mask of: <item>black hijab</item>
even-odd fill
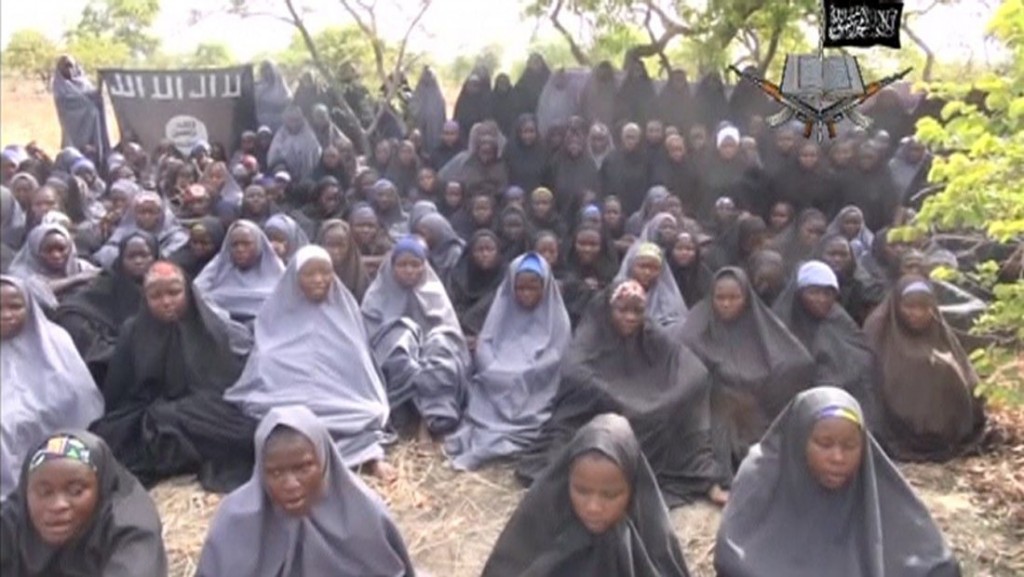
[[[728,102],[722,77],[718,72],[712,72],[705,75],[698,84],[694,97],[696,110],[695,122],[703,124],[708,130],[709,136],[712,140],[708,143],[713,146],[714,132],[721,121],[727,119],[729,112]]]
[[[611,63],[607,61],[602,61],[593,68],[587,80],[581,99],[581,111],[586,121],[591,124],[600,123],[610,127],[615,126],[615,119],[618,85],[615,71]]]
[[[528,146],[523,143],[520,136],[523,129],[531,123],[537,129],[537,120],[535,114],[528,113],[519,116],[515,123],[514,130],[507,142],[503,155],[508,173],[508,181],[510,185],[519,186],[528,194],[543,184],[549,160],[549,153],[538,131],[537,138],[533,144]]]
[[[483,577],[559,577],[563,576],[584,577],[627,575],[634,577],[688,577],[689,573],[653,473],[627,420],[619,415],[601,414],[583,426],[526,495],[499,538],[483,571]],[[611,460],[622,470],[630,485],[631,499],[624,518],[602,535],[591,534],[576,517],[567,493],[573,464],[580,456],[594,453]]]
[[[627,60],[625,64],[625,77],[616,92],[614,114],[614,126],[621,126],[628,122],[634,122],[642,126],[646,125],[647,120],[655,115],[654,105],[657,97],[654,85],[642,60],[636,57]]]
[[[104,441],[92,434],[84,431],[65,431],[52,436],[25,458],[18,487],[3,504],[0,514],[0,571],[7,577],[134,577],[140,575],[166,577],[168,570],[159,516],[153,500],[142,486],[116,459]],[[49,445],[50,439],[70,437],[81,443],[88,451],[86,459],[97,475],[98,501],[91,520],[74,540],[57,549],[43,542],[34,527],[28,509],[28,488],[32,456]]]
[[[574,328],[578,325],[593,296],[603,290],[614,280],[620,265],[617,251],[610,236],[601,226],[583,223],[565,241],[562,253],[566,254],[565,263],[565,274],[562,284],[562,297]],[[580,263],[575,240],[579,233],[588,230],[598,234],[600,239],[600,253],[596,262],[590,265]]]
[[[222,220],[214,216],[206,216],[198,220],[189,226],[190,230],[201,226],[210,236],[213,249],[206,257],[197,257],[189,244],[184,246],[170,255],[169,260],[180,267],[190,279],[194,279],[202,270],[218,253],[219,248],[223,243],[226,233],[226,229]]]
[[[503,134],[510,134],[519,115],[516,108],[514,89],[510,79],[507,74],[500,73],[495,78],[492,96],[492,110],[494,119],[497,123]]]
[[[550,76],[551,71],[543,56],[538,53],[531,53],[528,59],[527,65],[513,88],[512,94],[515,105],[515,115],[532,114],[536,112],[540,95]]]
[[[666,126],[674,126],[679,129],[681,134],[685,135],[693,123],[696,112],[694,98],[691,91],[686,71],[682,69],[675,69],[669,72],[668,82],[662,87],[656,102],[656,110],[657,116]]]
[[[683,231],[676,237],[676,243],[684,236],[691,238],[695,249],[695,258],[689,265],[683,266],[677,264],[672,254],[674,247],[666,250],[666,260],[686,305],[691,308],[706,297],[710,289],[713,272],[704,261],[700,244],[697,235],[690,231]]]
[[[459,123],[461,142],[469,142],[470,131],[474,125],[488,119],[493,118],[493,96],[490,75],[484,68],[476,67],[464,83],[456,101],[453,113],[453,119]],[[480,84],[476,92],[470,92],[469,85],[474,80]]]

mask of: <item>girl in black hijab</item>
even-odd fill
[[[192,288],[180,268],[161,260],[149,268],[143,284],[144,301],[137,315],[123,326],[102,388],[107,413],[90,428],[105,440],[121,462],[147,486],[172,476],[197,472],[204,489],[216,492],[228,492],[243,482],[251,471],[253,455],[252,438],[257,423],[222,398],[223,392],[239,378],[251,340],[246,329],[226,319],[226,313],[212,309]]]
[[[460,138],[462,142],[469,142],[470,129],[478,123],[493,118],[493,96],[489,73],[478,66],[467,78],[463,85],[455,104],[453,115],[453,119],[458,123],[460,131]]]
[[[827,171],[826,164],[820,145],[813,141],[804,141],[797,147],[796,162],[790,163],[773,177],[771,185],[773,192],[771,198],[772,202],[784,201],[795,207],[798,212],[807,208],[815,208],[831,218],[837,213],[841,199],[836,192],[834,181]]]
[[[556,196],[556,204],[563,217],[572,217],[581,206],[580,200],[586,191],[601,192],[601,177],[595,164],[586,151],[585,134],[575,131],[567,131],[562,149],[555,154],[550,173],[547,180]],[[609,191],[611,195],[617,191]]]
[[[580,109],[585,120],[591,125],[599,123],[606,126],[614,126],[616,108],[618,84],[615,71],[611,63],[606,60],[597,64],[592,70],[588,78],[581,97]]]
[[[623,204],[623,210],[629,215],[640,209],[649,187],[649,177],[646,158],[641,142],[643,137],[640,127],[634,123],[628,123],[621,129],[621,145],[608,155],[601,167],[602,188],[605,192],[616,194]]]
[[[550,68],[541,54],[537,53],[530,53],[525,68],[515,85],[512,92],[516,116],[524,114],[532,114],[536,112],[540,95],[551,74]]]
[[[618,272],[619,264],[618,253],[606,232],[598,225],[584,223],[580,226],[566,244],[566,271],[562,286],[562,296],[573,327],[576,327],[593,296],[603,290],[611,283]]]
[[[642,126],[646,124],[647,120],[655,114],[654,106],[656,98],[656,91],[653,83],[642,60],[635,57],[628,57],[624,64],[625,76],[616,94],[614,114],[614,126],[622,126],[630,121]]]
[[[461,238],[467,240],[477,231],[484,229],[497,230],[496,200],[494,196],[488,189],[482,189],[475,192],[463,206],[451,216],[452,225]]]
[[[728,118],[729,114],[729,106],[724,84],[720,73],[714,71],[706,74],[701,80],[696,89],[695,96],[696,117],[695,122],[711,128],[717,127],[719,123]]]
[[[483,570],[483,577],[555,576],[593,577],[613,575],[630,575],[636,577],[688,577],[689,573],[655,477],[627,420],[615,414],[601,414],[582,427],[527,493],[499,538]]]
[[[711,285],[712,271],[704,262],[700,245],[696,234],[689,230],[685,230],[677,234],[674,244],[666,255],[668,264],[682,296],[688,308],[692,308],[707,295]]]
[[[839,233],[832,233],[824,236],[812,254],[813,258],[826,263],[836,275],[839,287],[838,302],[858,325],[862,325],[868,314],[885,297],[885,288],[861,271],[849,240]]]
[[[516,109],[515,97],[512,84],[508,75],[504,73],[500,73],[495,77],[492,98],[492,106],[493,118],[497,123],[503,134],[511,134],[514,127],[515,122],[519,115]]]
[[[673,126],[677,128],[681,134],[686,134],[693,122],[695,114],[695,103],[688,80],[687,74],[684,69],[674,69],[669,72],[668,80],[659,93],[655,104],[657,118],[663,122],[666,127]]]
[[[527,191],[531,191],[542,185],[549,162],[549,152],[540,138],[535,115],[531,114],[523,114],[517,119],[514,129],[514,133],[507,143],[503,156],[505,161],[508,174],[508,181],[510,185],[517,186]]]
[[[206,216],[193,223],[189,228],[190,239],[188,244],[170,255],[169,260],[181,268],[190,279],[194,279],[219,251],[226,234],[226,229],[220,218],[212,216]]]
[[[99,438],[85,431],[67,431],[51,436],[25,458],[18,489],[9,496],[0,510],[0,573],[12,577],[78,577],[82,576],[127,577],[139,576],[166,577],[168,573],[167,560],[157,508],[146,490],[115,458],[110,448]]]
[[[826,232],[828,221],[826,215],[816,208],[809,208],[800,212],[794,224],[787,232],[772,240],[771,248],[779,252],[785,260],[787,275],[796,270],[800,263],[808,259]]]
[[[107,364],[112,356],[123,323],[138,312],[142,299],[142,280],[150,265],[159,258],[159,246],[153,236],[140,230],[124,237],[119,244],[118,257],[109,269],[104,271],[81,290],[73,294],[61,304],[56,313],[56,321],[68,331],[97,383],[103,383],[107,370]]]
[[[498,218],[496,231],[501,241],[501,252],[505,262],[510,262],[520,255],[532,249],[531,242],[532,232],[528,216],[524,210],[514,205],[510,205],[503,210]]]
[[[856,180],[843,188],[844,198],[841,206],[854,205],[862,210],[867,227],[873,232],[892,225],[901,200],[892,178],[888,165],[877,146],[869,141],[860,146],[857,152],[855,176]]]

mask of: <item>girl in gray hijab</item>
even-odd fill
[[[429,264],[426,247],[419,237],[410,235],[401,239],[384,259],[376,277],[364,297],[362,309],[374,356],[384,375],[392,412],[412,407],[422,420],[418,433],[420,441],[452,432],[458,424],[469,374],[470,356],[460,324],[443,285]]]
[[[0,190],[0,217],[2,221],[0,225],[0,241],[10,249],[19,249],[23,241],[26,222],[26,215],[20,204],[15,198],[11,190],[4,185]]]
[[[559,383],[560,363],[571,339],[571,325],[558,286],[547,263],[537,253],[531,252],[517,258],[509,267],[509,272],[500,286],[477,341],[475,352],[476,370],[471,387],[463,426],[447,440],[446,449],[457,469],[475,469],[488,460],[517,453],[535,442],[550,414]]]
[[[823,575],[834,577],[959,577],[962,571],[928,511],[866,428],[864,416],[857,401],[842,389],[821,387],[803,392],[794,399],[749,454],[739,471],[719,529],[714,562],[718,577],[757,577],[766,576],[809,577]]]
[[[281,213],[269,217],[263,227],[265,233],[270,241],[275,253],[285,264],[289,263],[294,255],[302,248],[310,244],[309,238],[305,232],[293,218]]]
[[[143,231],[155,237],[159,244],[161,254],[172,254],[189,243],[189,233],[178,221],[167,202],[158,193],[150,191],[140,191],[132,197],[131,205],[103,247],[98,250],[93,257],[101,266],[110,267],[118,257],[121,240],[139,231]]]
[[[432,268],[445,286],[447,286],[453,269],[460,259],[466,243],[460,238],[447,219],[437,212],[433,212],[425,215],[419,219],[412,232],[423,238],[428,247],[428,258]]]
[[[666,252],[661,243],[663,233],[667,239],[670,234],[673,238],[678,228],[674,226],[675,218],[666,213],[660,213],[645,226],[642,233],[629,249],[614,280],[616,282],[631,278],[638,281],[647,293],[646,314],[658,326],[675,335],[687,317],[688,309],[665,257]],[[662,227],[666,228],[666,232],[662,232]]]
[[[98,275],[100,270],[86,260],[79,258],[73,237],[63,225],[55,223],[43,223],[32,229],[24,245],[14,258],[10,266],[10,275],[28,280],[28,288],[39,301],[40,306],[46,309],[55,309],[61,299],[71,291],[80,287]]]
[[[315,577],[354,576],[377,577],[415,577],[415,572],[404,542],[383,501],[352,472],[334,444],[327,427],[305,406],[294,405],[270,409],[255,433],[256,465],[250,480],[223,500],[212,522],[198,565],[196,577],[269,577],[292,576]]]
[[[385,458],[381,442],[388,413],[388,403],[384,387],[369,350],[367,334],[355,299],[334,274],[330,256],[325,249],[314,245],[301,248],[255,320],[255,344],[240,379],[225,393],[225,400],[239,405],[245,413],[258,420],[274,407],[302,404],[311,409],[329,431],[346,466],[355,467],[367,463],[376,471],[385,469],[376,465]]]
[[[315,133],[303,115],[301,109],[295,106],[290,106],[285,112],[283,117],[284,123],[277,131],[270,145],[267,156],[267,168],[284,164],[294,183],[311,178],[320,161],[322,149]]]
[[[284,265],[277,256],[268,238],[258,226],[248,220],[238,220],[229,228],[219,253],[206,266],[194,281],[194,285],[207,301],[228,313],[234,321],[247,322],[254,319],[266,299],[273,291],[284,272]]]
[[[0,326],[0,398],[0,420],[2,435],[0,446],[0,500],[16,489],[20,467],[27,454],[59,427],[84,428],[103,414],[104,401],[88,369],[65,330],[47,319],[40,304],[20,279],[0,275],[0,310],[4,314]]]
[[[283,124],[283,115],[292,101],[292,94],[275,64],[264,60],[260,65],[259,72],[259,77],[255,87],[256,112],[257,120],[261,126],[267,126],[273,131],[277,131]]]

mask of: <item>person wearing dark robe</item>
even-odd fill
[[[717,132],[714,153],[703,176],[705,192],[702,196],[705,204],[698,209],[698,218],[702,221],[708,220],[711,209],[720,197],[727,197],[733,200],[739,208],[752,211],[750,199],[751,183],[746,177],[748,164],[740,153],[740,133],[734,126],[726,125]],[[759,191],[764,189],[758,186]]]
[[[777,237],[768,246],[783,256],[788,277],[797,269],[802,262],[808,259],[827,231],[828,221],[826,215],[816,208],[808,208],[799,213],[792,227],[785,233]]]
[[[327,106],[321,103],[319,103],[313,106],[309,116],[309,124],[315,135],[322,150],[330,146],[339,147],[346,145],[351,145],[351,142],[332,120]]]
[[[415,146],[411,141],[405,140],[399,143],[396,150],[383,174],[384,178],[392,182],[398,190],[400,198],[404,201],[408,199],[410,190],[415,186],[418,172],[420,167],[419,158],[416,152]]]
[[[229,320],[224,312],[211,308],[197,291],[191,288],[180,268],[161,260],[149,268],[143,284],[144,300],[138,314],[123,326],[102,388],[107,413],[90,428],[105,440],[121,463],[147,486],[178,474],[198,474],[201,485],[208,491],[227,492],[241,483],[252,465],[252,436],[256,423],[222,398],[223,392],[239,378],[251,341],[245,329]]]
[[[152,498],[132,475],[119,463],[103,440],[83,430],[63,429],[46,437],[25,455],[21,468],[19,489],[8,497],[0,510],[0,571],[7,577],[72,577],[86,575],[101,575],[105,577],[133,577],[138,575],[168,577],[168,564],[157,507]],[[64,520],[66,525],[54,525],[57,519]]]
[[[439,174],[443,179],[459,181],[468,190],[473,190],[484,186],[499,191],[508,186],[508,173],[505,162],[501,155],[501,147],[496,127],[492,129],[486,124],[475,125],[469,135],[469,147],[460,163],[460,156],[455,157]]]
[[[189,243],[168,256],[168,259],[182,269],[190,279],[195,279],[206,265],[217,255],[226,235],[226,229],[218,217],[208,216],[196,220],[189,228]]]
[[[678,232],[678,224],[672,216],[666,213],[660,213],[646,225],[625,255],[615,280],[619,281],[630,278],[638,281],[646,292],[647,317],[675,338],[681,329],[688,313],[688,309],[677,286],[667,262],[666,253],[671,247]]]
[[[834,186],[834,181],[828,173],[820,146],[815,141],[803,141],[797,149],[796,162],[790,164],[771,178],[772,191],[768,208],[777,201],[789,202],[799,212],[807,208],[815,208],[830,218],[837,213],[841,200]],[[764,215],[768,211],[760,210],[758,214]]]
[[[283,124],[276,132],[267,154],[267,167],[275,167],[282,163],[295,183],[311,177],[320,160],[322,149],[315,133],[298,107],[291,106],[283,113]]]
[[[754,115],[763,117],[774,112],[773,101],[757,86],[751,82],[746,82],[740,79],[734,88],[729,98],[729,120],[745,134],[748,133],[751,119]],[[756,66],[749,65],[743,68],[743,72],[755,75],[759,74]]]
[[[836,274],[839,286],[838,302],[858,325],[862,326],[868,315],[885,297],[885,285],[880,284],[861,271],[850,242],[841,234],[826,234],[812,253],[812,258],[825,262]]]
[[[739,266],[748,269],[751,256],[766,246],[767,238],[767,227],[762,218],[751,215],[745,215],[739,217],[726,227],[724,231],[718,234],[704,252],[704,260],[712,271],[729,266]]]
[[[581,98],[580,110],[583,117],[591,126],[598,123],[608,126],[615,126],[616,101],[618,86],[615,69],[609,61],[605,60],[599,63],[594,67],[589,76]]]
[[[713,563],[718,577],[759,577],[770,575],[793,577],[818,577],[824,571],[834,577],[856,577],[894,575],[909,577],[961,577],[960,567],[931,515],[868,429],[866,418],[856,400],[842,389],[822,386],[799,394],[750,453],[737,476],[719,528]]]
[[[798,123],[790,122],[776,128],[771,135],[762,159],[768,178],[775,178],[791,167],[797,161],[798,143],[803,139],[800,133],[802,128]]]
[[[709,296],[690,311],[683,328],[683,342],[690,346],[712,375],[711,398],[712,441],[721,481],[727,484],[732,480],[738,465],[745,457],[750,446],[756,442],[795,394],[812,385],[815,367],[811,355],[755,293],[746,273],[736,267],[726,267],[716,272]]]
[[[783,291],[791,274],[786,268],[784,257],[776,250],[769,248],[764,248],[753,253],[748,260],[744,269],[748,275],[755,293],[765,305],[770,307]]]
[[[538,53],[531,53],[527,59],[526,66],[513,88],[513,100],[515,104],[515,111],[516,117],[526,114],[536,114],[541,93],[550,76],[551,71],[543,56]]]
[[[673,135],[665,138],[665,154],[658,157],[650,166],[650,184],[664,186],[675,196],[681,200],[683,213],[692,218],[697,216],[699,208],[705,204],[702,176],[687,151],[685,140],[682,136]]]
[[[256,118],[260,125],[268,127],[272,132],[276,132],[285,122],[284,117],[286,110],[292,103],[292,94],[276,65],[268,61],[263,61],[259,68],[259,77],[255,86]]]
[[[928,184],[928,175],[931,168],[933,157],[925,145],[913,136],[904,137],[890,162],[889,167],[895,186],[903,205],[918,208],[922,205],[923,200],[917,196]]]
[[[692,125],[697,113],[695,99],[691,91],[686,71],[682,69],[674,69],[669,72],[668,81],[662,88],[658,95],[655,105],[656,117],[662,121],[666,127],[673,126],[677,128],[681,134],[686,134]]]
[[[482,229],[475,232],[470,238],[449,278],[446,289],[468,343],[472,349],[481,330],[494,297],[505,276],[507,264],[502,258],[500,250],[500,239],[491,229]]]
[[[637,211],[630,215],[626,222],[626,233],[635,237],[639,235],[648,222],[658,214],[665,211],[665,204],[671,195],[667,188],[663,186],[657,185],[649,188],[640,207]]]
[[[773,304],[773,311],[814,358],[815,364],[814,386],[829,386],[842,389],[856,398],[866,414],[866,426],[873,432],[878,431],[875,388],[880,376],[873,352],[860,328],[839,303],[840,291],[839,280],[828,264],[817,260],[810,260],[803,264]]]
[[[383,229],[393,241],[409,232],[409,214],[403,209],[398,189],[392,182],[386,179],[381,179],[373,186],[371,199],[369,204],[375,212]]]
[[[526,212],[531,230],[536,232],[543,231],[549,231],[555,234],[560,241],[565,239],[568,234],[568,226],[557,210],[554,194],[549,189],[542,187],[537,187],[529,196],[529,200],[526,207]]]
[[[323,223],[316,238],[316,244],[323,247],[331,258],[335,274],[360,304],[370,282],[369,276],[360,257],[359,250],[354,240],[349,222],[339,219],[331,219]]]
[[[594,298],[578,328],[563,362],[561,380],[552,415],[536,444],[520,461],[516,471],[517,478],[526,484],[542,482],[544,470],[549,468],[575,432],[597,414],[612,412],[625,416],[636,431],[644,454],[650,460],[653,473],[668,505],[675,507],[706,496],[721,504],[726,497],[717,484],[719,476],[712,453],[708,398],[711,383],[708,371],[691,350],[645,318],[646,292],[636,281],[626,280],[615,283]]]
[[[578,227],[567,243],[566,256],[566,272],[562,284],[562,294],[573,328],[575,329],[593,297],[608,286],[614,280],[619,268],[619,258],[610,238],[600,225],[584,223]]]
[[[585,192],[601,193],[602,182],[601,173],[586,152],[585,137],[582,133],[572,131],[567,133],[563,148],[555,154],[547,180],[556,197],[556,202],[559,212],[565,217],[571,218],[582,206],[581,200]],[[606,194],[614,194],[613,190]]]
[[[608,575],[630,575],[638,577],[689,577],[689,572],[651,465],[641,449],[641,444],[625,417],[606,413],[596,417],[580,429],[553,461],[552,466],[527,493],[500,536],[483,570],[483,577],[510,577],[524,575],[551,577],[566,575],[593,577]],[[587,498],[596,494],[615,494],[598,511]]]
[[[280,212],[280,208],[271,200],[265,188],[259,185],[251,185],[245,188],[239,208],[238,213],[238,218],[251,221],[262,228],[271,216]]]
[[[422,240],[418,236],[410,235],[400,239],[390,253],[384,258],[377,275],[364,297],[362,311],[374,357],[384,377],[393,417],[397,413],[414,413],[420,420],[417,437],[422,442],[451,433],[458,425],[465,396],[471,361],[465,338],[452,305],[441,282],[429,265],[427,251]],[[417,418],[410,415],[405,420]]]
[[[525,191],[531,191],[539,187],[543,184],[550,159],[550,153],[540,138],[535,115],[531,113],[519,117],[503,154],[508,174],[508,184],[522,188]]]
[[[494,118],[493,105],[493,94],[489,74],[484,70],[474,69],[464,83],[456,101],[453,111],[453,119],[459,124],[461,141],[469,143],[470,129],[478,123]]]
[[[865,223],[870,231],[876,232],[883,228],[893,225],[897,209],[901,203],[901,197],[895,186],[888,165],[883,160],[877,147],[869,142],[859,146],[856,159],[855,182],[843,188],[843,206],[854,205],[863,211]]]
[[[130,206],[102,248],[93,255],[94,260],[104,266],[108,266],[117,258],[119,242],[126,236],[137,231],[149,233],[157,239],[162,254],[172,254],[188,243],[189,234],[173,214],[167,201],[154,192],[144,191],[135,195],[131,200]]]
[[[319,164],[316,167],[311,177],[313,181],[320,182],[327,177],[334,178],[342,189],[347,189],[351,184],[352,177],[345,165],[344,160],[340,151],[336,146],[326,146],[323,150]]]
[[[287,265],[301,248],[310,244],[310,240],[307,234],[296,220],[286,214],[277,213],[268,218],[262,227],[276,254],[283,264]]]
[[[196,577],[220,577],[226,575],[237,577],[346,575],[401,577],[415,577],[415,571],[405,544],[382,499],[349,469],[342,452],[335,446],[329,428],[306,406],[292,405],[271,409],[261,421],[255,433],[256,465],[248,482],[224,498],[212,521],[198,563]],[[304,474],[291,477],[302,481],[292,482],[279,472],[282,468],[295,467],[298,462]],[[254,555],[251,548],[256,543],[261,549]]]
[[[533,232],[526,211],[513,205],[504,208],[496,221],[496,232],[501,242],[500,248],[504,262],[510,262],[522,254],[532,249],[531,243]]]
[[[421,237],[426,242],[428,249],[428,259],[432,268],[446,287],[453,270],[460,259],[465,247],[465,243],[454,230],[449,221],[437,212],[433,212],[422,217],[411,231]]]
[[[976,395],[978,377],[967,355],[953,331],[939,311],[935,286],[923,276],[905,275],[897,282],[887,297],[866,320],[864,330],[880,364],[882,378],[878,387],[878,397],[889,453],[901,460],[922,460],[942,462],[970,452],[979,445],[985,426],[984,400]]]
[[[516,104],[511,81],[507,74],[502,73],[495,76],[494,86],[492,96],[492,108],[493,118],[497,123],[503,134],[507,135],[512,133],[516,120],[519,116],[516,111]]]
[[[642,133],[639,126],[633,123],[624,125],[621,132],[621,146],[611,153],[602,165],[601,172],[601,190],[606,194],[614,194],[621,200],[624,213],[631,214],[638,210],[649,187],[649,180],[646,160],[641,144]]]
[[[444,167],[457,155],[465,150],[465,140],[462,139],[460,126],[458,122],[454,120],[448,120],[443,126],[439,143],[430,151],[430,161],[431,165],[435,170],[439,171]]]
[[[901,101],[899,93],[892,87],[885,87],[873,99],[871,106],[865,113],[872,118],[874,127],[887,132],[893,141],[900,142],[903,138],[914,134],[914,121],[912,116],[906,109]]]
[[[421,133],[425,150],[431,153],[440,145],[447,114],[446,102],[434,71],[428,66],[424,66],[410,101],[414,125]]]
[[[625,76],[615,94],[613,122],[608,126],[623,126],[628,123],[635,123],[643,127],[649,118],[655,116],[656,112],[654,107],[657,96],[654,85],[642,60],[638,58],[627,56],[627,60],[624,64]]]
[[[474,470],[495,459],[514,455],[527,448],[535,441],[551,412],[553,400],[558,389],[560,363],[571,337],[571,327],[553,271],[544,258],[533,251],[519,257],[509,265],[508,271],[496,294],[476,343],[474,352],[475,372],[469,389],[468,402],[462,426],[446,440],[446,452],[457,470]]]
[[[676,236],[673,246],[666,251],[666,258],[673,277],[687,307],[691,308],[706,297],[711,287],[712,271],[704,261],[702,251],[696,234],[689,230],[682,230]]]
[[[61,139],[61,147],[73,147],[82,151],[92,150],[101,158],[107,154],[109,146],[103,115],[102,95],[93,86],[85,72],[71,56],[63,55],[58,60],[52,82],[51,89],[62,134]]]
[[[720,73],[714,71],[706,73],[698,84],[694,96],[696,115],[695,123],[699,123],[712,131],[716,130],[721,122],[728,119],[729,113],[729,107],[725,87]]]
[[[56,311],[55,320],[71,334],[76,347],[88,365],[95,381],[102,383],[123,323],[138,312],[142,298],[141,284],[146,271],[151,264],[160,257],[159,247],[154,237],[144,232],[135,232],[122,239],[117,258],[110,268],[106,270],[64,301]]]

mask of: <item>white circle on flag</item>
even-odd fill
[[[188,156],[196,144],[204,141],[208,141],[208,132],[204,123],[197,118],[187,115],[180,115],[172,118],[167,122],[165,129],[165,135],[183,155]]]

